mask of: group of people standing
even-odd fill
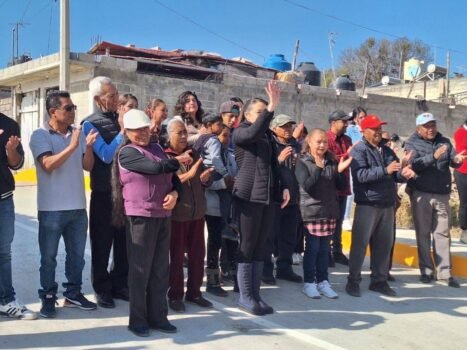
[[[145,110],[138,109],[138,99],[131,94],[119,95],[114,83],[108,77],[96,77],[90,81],[89,89],[97,110],[82,121],[81,126],[75,126],[75,107],[67,91],[52,91],[47,95],[46,108],[50,118],[31,136],[30,145],[37,171],[40,266],[40,317],[55,318],[58,287],[55,276],[59,240],[63,236],[66,252],[64,293],[64,306],[89,310],[115,307],[114,298],[130,302],[129,330],[138,336],[148,336],[151,329],[172,333],[178,330],[167,318],[169,306],[175,312],[185,313],[185,302],[209,309],[213,304],[200,293],[205,272],[207,277],[206,292],[222,297],[228,294],[222,287],[229,279],[239,293],[238,307],[254,315],[272,314],[275,310],[260,295],[261,282],[273,284],[276,278],[303,283],[303,294],[314,299],[323,296],[334,299],[338,296],[329,283],[328,268],[336,263],[350,265],[346,292],[353,297],[360,297],[361,271],[367,246],[371,248],[371,281],[368,289],[390,296],[397,294],[387,283],[394,278],[389,274],[395,235],[395,212],[397,205],[397,182],[408,182],[417,239],[422,283],[429,283],[436,278],[455,288],[460,285],[450,274],[449,196],[451,191],[451,167],[455,167],[461,202],[462,239],[466,240],[466,142],[467,122],[456,131],[456,152],[450,141],[437,131],[435,116],[424,112],[416,118],[416,132],[405,142],[405,152],[400,159],[388,145],[382,127],[386,122],[358,107],[351,115],[337,109],[328,116],[329,130],[315,128],[309,131],[287,114],[273,115],[280,102],[280,90],[275,81],[268,82],[265,89],[268,99],[254,98],[244,102],[238,96],[221,104],[219,114],[205,114],[196,93],[187,91],[180,95],[175,106],[175,116],[167,120],[168,112],[164,100],[152,99]],[[16,301],[11,279],[11,244],[14,232],[13,178],[9,169],[16,170],[22,166],[24,153],[21,146],[18,124],[1,114],[0,119],[0,197],[0,260],[0,312],[12,317],[35,319],[38,315]],[[91,274],[96,303],[87,299],[81,291],[88,220],[82,170],[90,171],[91,185],[89,227],[91,246]],[[351,192],[356,205],[349,260],[342,251],[341,234]],[[292,270],[292,256],[304,242],[303,278]],[[430,257],[430,237],[434,238],[435,260]],[[189,272],[185,291],[183,266]],[[205,223],[208,229],[207,246],[204,235]]]

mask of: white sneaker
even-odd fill
[[[301,261],[302,263],[303,258],[301,254],[297,253],[293,253],[292,257],[292,261],[293,265],[300,265]]]
[[[321,296],[317,288],[317,284],[315,283],[305,283],[302,292],[308,297],[314,299],[320,299],[321,297]]]
[[[16,300],[4,305],[0,305],[0,314],[4,315],[9,317],[22,319],[25,320],[34,320],[38,318],[38,314],[37,313],[30,310],[25,306],[20,304]]]
[[[317,289],[320,294],[323,295],[328,298],[332,299],[336,299],[338,298],[338,294],[332,289],[328,281],[326,280],[325,280],[317,284]]]

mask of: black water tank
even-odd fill
[[[335,86],[335,89],[350,91],[355,91],[356,89],[355,83],[352,81],[348,75],[342,75],[336,79],[334,86]]]
[[[309,85],[316,86],[320,86],[321,84],[321,71],[315,66],[314,62],[301,62],[296,71],[300,71],[304,73],[305,77],[305,83]]]

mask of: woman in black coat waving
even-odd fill
[[[273,207],[270,203],[275,201],[280,202],[282,207],[286,206],[290,198],[286,183],[285,173],[282,172],[278,162],[277,155],[272,144],[273,140],[269,125],[273,118],[274,111],[280,100],[280,91],[275,81],[269,81],[265,89],[270,102],[257,98],[247,101],[241,113],[241,122],[233,134],[233,138],[235,147],[234,152],[239,168],[233,191],[234,201],[234,211],[238,217],[241,236],[240,241],[237,276],[240,293],[239,307],[255,315],[264,315],[273,312],[273,308],[265,303],[259,295],[263,265],[265,242],[272,228]]]

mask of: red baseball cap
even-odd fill
[[[361,129],[363,130],[369,128],[377,128],[381,126],[381,125],[385,125],[388,123],[381,120],[375,115],[369,115],[365,117],[360,124]]]

